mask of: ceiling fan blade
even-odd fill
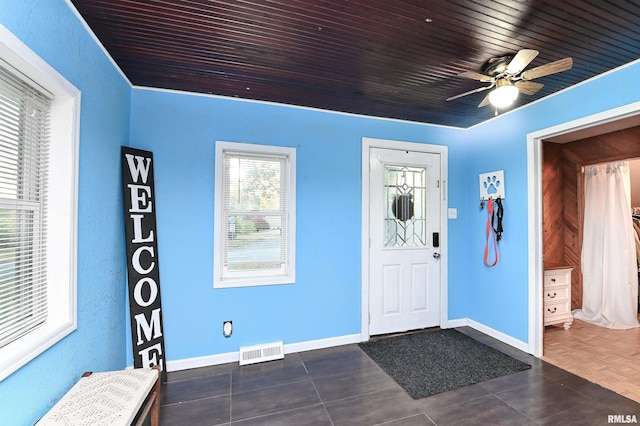
[[[489,95],[491,94],[487,94],[478,106],[478,108],[480,108],[489,104]]]
[[[458,76],[467,78],[480,81],[483,82],[488,82],[492,81],[492,77],[486,75],[471,71],[467,71],[462,73],[458,74]]]
[[[507,67],[506,72],[513,75],[517,74],[523,70],[527,65],[529,65],[538,54],[539,53],[537,50],[527,49],[522,49],[516,54]]]
[[[522,75],[523,80],[530,80],[541,77],[571,69],[573,62],[572,58],[565,58],[560,60],[549,63],[526,71]]]
[[[489,85],[491,86],[482,87],[466,92],[457,95],[446,99],[446,101],[448,101],[456,99],[471,94],[476,93],[490,89],[494,85]]]
[[[515,86],[518,88],[519,92],[528,95],[532,95],[541,89],[544,85],[540,83],[529,81],[521,81],[516,81]]]

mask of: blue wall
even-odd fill
[[[640,88],[637,84],[637,77],[640,73],[640,61],[631,65],[526,107],[503,115],[493,120],[467,130],[467,142],[464,155],[467,169],[464,203],[468,216],[464,215],[460,224],[465,231],[468,252],[474,253],[465,264],[465,290],[469,300],[465,311],[456,311],[450,318],[467,317],[524,342],[528,342],[528,218],[527,145],[526,134],[632,103],[640,101]],[[486,209],[479,210],[478,174],[504,169],[506,194],[503,239],[500,243],[500,262],[495,268],[488,268],[484,265],[482,256],[485,239]]]
[[[458,208],[458,219],[449,221],[449,319],[469,318],[523,342],[528,342],[528,230],[527,133],[640,100],[640,94],[628,91],[638,64],[580,86],[572,90],[466,130],[382,120],[252,102],[163,91],[135,89],[132,96],[132,146],[154,151],[165,334],[168,361],[233,352],[240,346],[281,339],[288,344],[360,333],[360,246],[361,136],[448,145],[449,149],[449,206]],[[292,146],[298,148],[298,265],[296,285],[212,290],[212,265],[214,141],[218,140]],[[486,212],[479,204],[478,174],[504,169],[506,189],[504,232],[498,265],[490,269],[483,264]],[[234,334],[230,339],[221,336],[221,321],[228,319],[234,320]],[[606,93],[594,100],[593,87]]]
[[[132,117],[131,146],[154,151],[159,254],[167,361],[238,351],[239,346],[281,340],[288,344],[360,333],[361,310],[361,145],[363,136],[446,145],[464,135],[462,130],[394,121],[382,120],[253,102],[151,90],[135,89],[132,96]],[[213,290],[213,227],[214,149],[216,140],[297,147],[297,283],[290,285]],[[234,320],[233,337],[225,338],[221,334],[222,320]]]
[[[0,0],[0,23],[5,26],[82,92],[80,134],[78,237],[78,329],[74,332],[0,383],[0,425],[31,425],[51,407],[77,380],[84,371],[99,371],[124,368],[126,364],[124,335],[125,287],[125,261],[120,169],[120,146],[128,144],[130,108],[130,85],[115,69],[84,28],[74,13],[64,0]]]

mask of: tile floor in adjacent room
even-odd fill
[[[161,422],[162,426],[237,425],[344,425],[355,426],[378,425],[408,426],[423,425],[607,425],[611,420],[632,418],[611,416],[634,416],[640,420],[640,404],[541,360],[524,353],[472,329],[460,327],[458,330],[532,365],[529,370],[414,401],[355,344],[287,355],[282,360],[240,367],[236,363],[168,373],[168,381],[163,388]]]

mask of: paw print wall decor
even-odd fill
[[[504,170],[494,171],[495,172],[484,173],[479,175],[480,195],[480,199],[484,201],[490,198],[496,199],[498,198],[505,199]]]

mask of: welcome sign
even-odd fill
[[[161,303],[154,192],[153,157],[151,152],[122,146],[122,171],[127,260],[128,289],[134,368],[148,368],[160,364],[162,371],[162,379],[166,382],[166,368]]]

